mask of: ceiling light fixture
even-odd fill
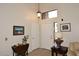
[[[40,6],[39,2],[38,5],[37,17],[40,18],[41,18]]]

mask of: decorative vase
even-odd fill
[[[55,40],[55,41],[57,45],[57,47],[61,47],[61,43],[64,41],[59,38]]]

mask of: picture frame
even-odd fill
[[[24,35],[24,26],[13,26],[13,35]]]
[[[60,25],[60,31],[63,32],[70,32],[71,30],[71,23],[63,23],[61,24]]]

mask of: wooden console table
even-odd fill
[[[15,53],[18,55],[22,55],[23,56],[28,55],[28,50],[29,44],[24,44],[26,45],[21,44],[17,46],[16,45],[12,46],[13,54],[14,57]]]
[[[58,48],[53,46],[52,48],[51,46],[51,53],[53,57],[55,52],[56,56],[59,54],[64,55],[62,56],[66,56],[68,51],[68,47],[65,47],[61,46]]]

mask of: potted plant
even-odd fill
[[[29,37],[29,35],[25,35],[27,36],[24,36],[22,40],[22,44],[27,44],[27,41]]]

